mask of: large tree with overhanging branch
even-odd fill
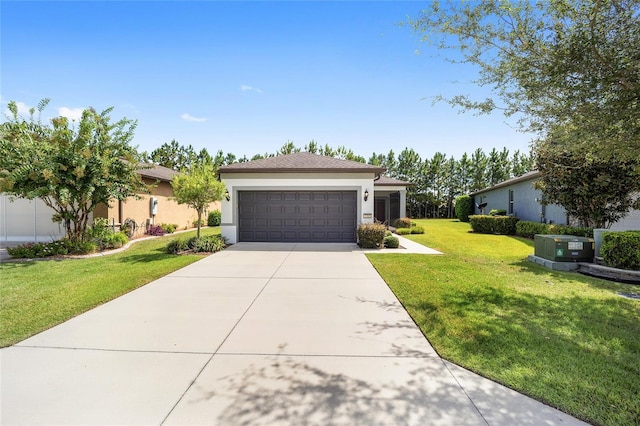
[[[640,0],[545,0],[534,2],[527,0],[462,2],[454,0],[448,2],[435,1],[417,18],[409,22],[424,40],[450,52],[448,60],[474,65],[478,71],[477,84],[491,89],[492,95],[484,99],[476,99],[463,94],[449,98],[436,97],[464,110],[472,110],[480,114],[501,111],[507,116],[516,116],[521,130],[536,134],[537,166],[542,174],[542,186],[546,198],[563,203],[566,197],[557,190],[570,187],[571,179],[559,185],[558,180],[569,175],[567,167],[602,164],[631,171],[617,175],[622,181],[612,207],[618,210],[629,194],[639,189],[640,167],[637,160],[640,156],[640,48]],[[607,177],[607,168],[600,168],[599,182]],[[566,165],[567,155],[575,164]],[[598,190],[597,184],[590,191]]]
[[[36,108],[32,108],[28,118],[20,117],[16,102],[9,102],[8,107],[10,114],[0,128],[0,191],[28,199],[41,198],[44,203],[55,211],[52,221],[64,223],[67,238],[76,242],[84,240],[91,215],[98,204],[107,204],[112,200],[124,200],[147,188],[136,171],[139,166],[139,155],[130,144],[137,122],[124,118],[114,123],[110,119],[111,108],[99,113],[92,108],[85,109],[78,123],[70,122],[66,117],[55,117],[48,123],[42,123],[40,116],[50,100],[44,99]]]

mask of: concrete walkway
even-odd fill
[[[16,345],[0,351],[1,370],[0,423],[4,425],[22,424],[233,425],[403,425],[579,425],[580,421],[440,359],[364,255],[354,244],[259,244],[241,243],[189,266]]]

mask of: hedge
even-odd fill
[[[458,219],[462,222],[469,222],[469,216],[474,214],[474,203],[473,198],[468,195],[461,195],[456,198],[455,203],[455,214]]]
[[[473,215],[469,217],[473,232],[487,234],[515,235],[516,231],[516,225],[519,220],[519,218],[507,216],[474,215]]]
[[[357,230],[358,240],[358,244],[363,248],[379,248],[383,246],[383,241],[385,237],[386,232],[386,228],[383,224],[370,223],[366,223],[360,225]]]
[[[602,244],[600,249],[600,253],[604,261],[605,265],[620,269],[640,271],[640,231],[623,231],[619,232],[604,232]]]
[[[527,220],[522,220],[516,224],[516,235],[527,238],[533,238],[533,236],[537,234],[556,235],[574,235],[577,237],[582,237],[593,238],[593,228],[584,228],[577,226],[559,225],[536,222],[531,222]]]

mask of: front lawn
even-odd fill
[[[416,220],[426,233],[407,237],[426,246],[442,251],[445,255],[367,254],[370,260],[442,357],[589,422],[604,425],[640,425],[640,301],[623,298],[617,292],[640,293],[640,287],[590,278],[576,273],[556,272],[526,261],[526,256],[533,253],[533,241],[515,237],[473,234],[468,224],[450,220]]]
[[[166,255],[165,248],[170,240],[195,236],[195,231],[135,243],[126,251],[111,255],[82,259],[46,260],[23,262],[9,262],[0,264],[0,347],[8,346],[65,321],[92,308],[115,298],[202,258],[202,255]],[[219,228],[204,228],[200,231],[203,236],[221,233]]]

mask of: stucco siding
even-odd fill
[[[180,205],[176,201],[172,199],[173,194],[170,182],[161,182],[151,188],[151,194],[140,194],[140,199],[136,199],[131,197],[124,201],[120,208],[120,202],[116,200],[111,201],[108,209],[104,205],[96,207],[95,214],[96,217],[104,217],[108,219],[110,223],[120,223],[128,218],[133,219],[140,227],[136,235],[144,234],[146,224],[176,224],[179,229],[193,228],[193,222],[197,220],[197,214],[195,210],[185,204]],[[154,197],[158,200],[157,213],[152,216],[150,201],[150,197]],[[210,204],[208,211],[216,210],[220,210],[220,202],[215,202]],[[144,178],[146,184],[154,183]],[[207,217],[203,215],[203,219],[206,225]]]

